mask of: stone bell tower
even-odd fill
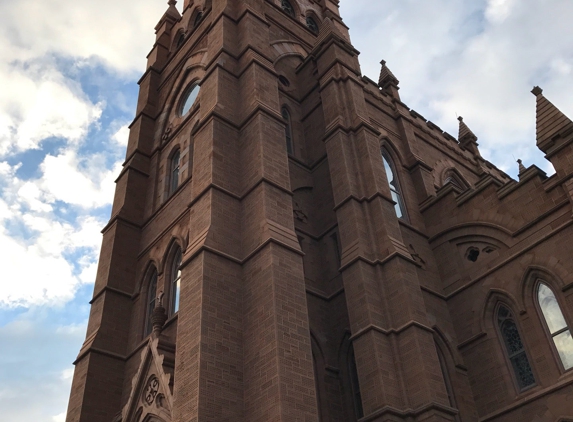
[[[460,139],[456,139],[400,102],[399,81],[384,61],[378,83],[362,76],[356,51],[338,11],[338,0],[185,0],[180,14],[172,0],[156,27],[156,41],[148,57],[122,172],[118,177],[111,219],[105,229],[86,338],[77,359],[66,422],[247,422],[458,421],[509,421],[529,405],[545,411],[539,399],[568,385],[566,364],[534,369],[542,348],[529,348],[525,333],[544,329],[525,320],[536,313],[533,302],[515,308],[502,294],[509,286],[495,280],[495,272],[513,268],[517,274],[528,256],[540,244],[538,227],[568,204],[558,181],[543,189],[544,176],[535,169],[524,169],[518,183],[480,156],[476,136],[460,118]],[[515,354],[504,353],[503,332],[494,326],[496,309],[503,309],[504,326],[513,329]],[[560,113],[561,137],[540,141],[540,146],[569,145],[570,121]],[[571,181],[562,148],[552,154],[562,180]],[[566,414],[567,392],[552,394],[555,414]],[[519,337],[517,315],[524,320],[523,340]],[[548,103],[538,90],[538,104]],[[546,197],[533,206],[532,196]],[[521,191],[528,201],[519,207]],[[496,376],[484,376],[483,367]],[[544,281],[547,293],[552,282]]]

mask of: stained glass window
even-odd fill
[[[570,329],[567,324],[558,302],[552,290],[545,283],[539,283],[537,296],[539,305],[545,320],[546,326],[552,338],[565,370],[573,368],[573,340]]]
[[[511,364],[518,386],[521,391],[531,386],[535,385],[535,378],[519,333],[519,331],[511,312],[506,306],[502,305],[498,308],[497,321],[507,354]]]
[[[396,214],[398,218],[405,218],[404,209],[401,193],[397,178],[395,174],[394,167],[392,161],[386,151],[382,149],[382,156],[386,173],[386,174],[390,189],[392,198],[395,203],[395,208]]]
[[[181,250],[178,248],[175,252],[171,269],[171,314],[178,312],[179,306],[180,291],[181,273],[180,269],[182,258]]]
[[[292,17],[296,16],[295,15],[295,12],[293,7],[289,1],[287,0],[281,0],[281,7],[283,11]]]

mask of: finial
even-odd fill
[[[460,122],[463,122],[463,118],[464,117],[460,116],[456,119]]]
[[[536,96],[542,95],[543,91],[539,86],[535,86],[532,90],[531,92]]]
[[[152,312],[151,319],[153,330],[154,335],[158,336],[160,333],[164,325],[168,318],[166,313],[166,309],[162,306],[162,300],[165,294],[161,291],[158,295],[156,301],[155,307]]]
[[[519,174],[520,174],[526,171],[526,169],[524,165],[523,164],[521,159],[517,159],[517,162],[519,166]]]
[[[177,4],[177,0],[168,0],[167,4],[170,6],[175,6]]]
[[[385,60],[381,60],[380,64],[383,66],[387,65],[386,64],[386,61]]]

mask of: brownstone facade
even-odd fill
[[[379,83],[364,77],[335,0],[186,0],[181,15],[171,2],[156,28],[157,38],[141,81],[136,116],[132,124],[124,169],[118,178],[111,220],[105,229],[86,340],[77,358],[67,422],[266,422],[433,421],[573,422],[573,122],[548,101],[537,87],[537,143],[557,172],[549,178],[535,166],[521,168],[516,182],[480,156],[476,137],[461,118],[458,140],[400,102],[398,81],[383,61]]]

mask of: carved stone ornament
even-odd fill
[[[168,140],[173,129],[173,127],[170,123],[169,126],[166,128],[164,133],[162,137],[162,141],[164,141],[164,142]]]
[[[159,380],[154,376],[149,379],[149,380],[144,390],[143,394],[143,398],[146,404],[151,405],[154,401],[158,393],[159,389]]]

